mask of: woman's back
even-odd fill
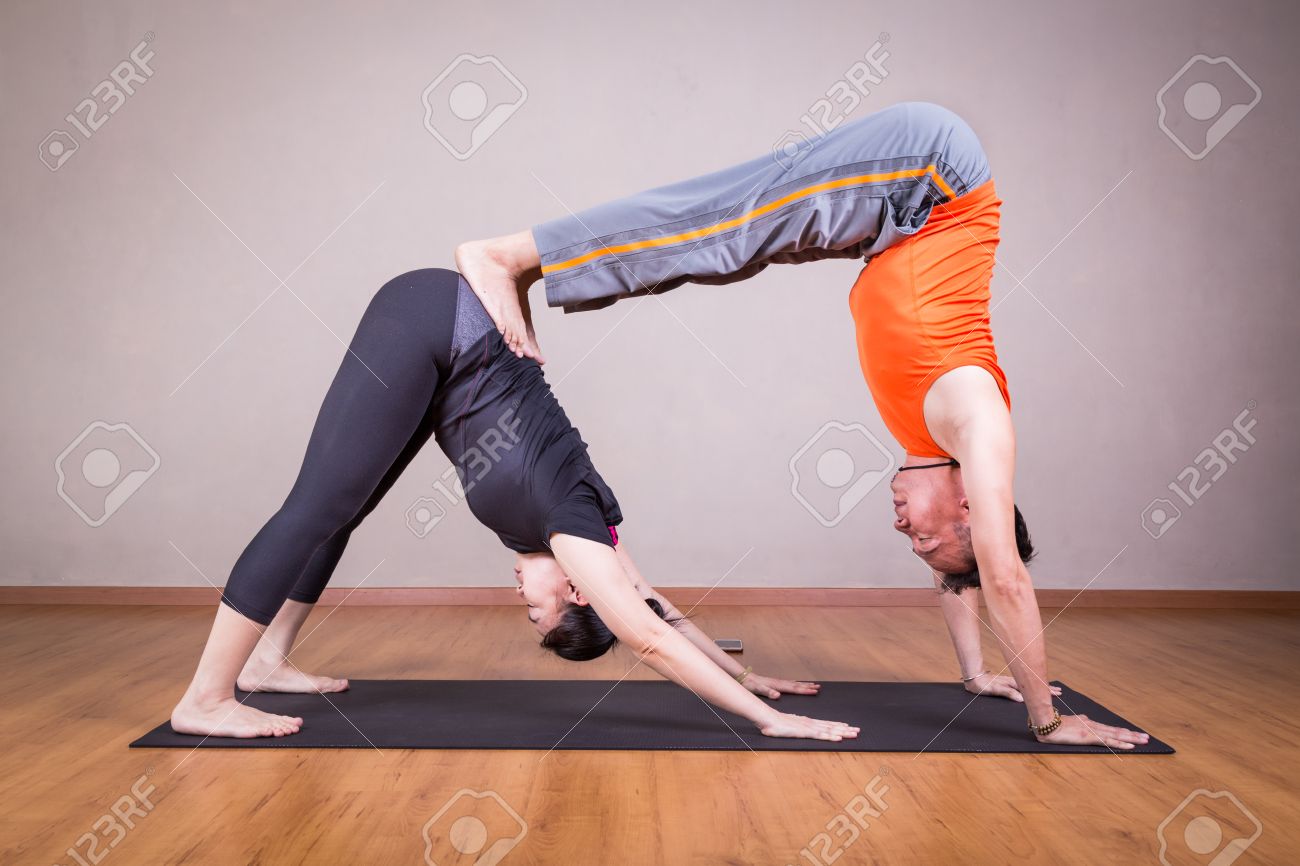
[[[589,460],[586,444],[559,404],[536,361],[516,357],[508,349],[469,285],[453,271],[414,272],[399,279],[429,282],[436,304],[445,316],[454,306],[451,344],[445,358],[438,357],[439,381],[432,406],[434,435],[440,447],[455,466],[471,510],[484,525],[496,532],[506,546],[519,552],[546,551],[550,534],[556,531],[608,543],[608,527],[622,521],[616,498]],[[450,289],[450,276],[456,276],[454,298]]]

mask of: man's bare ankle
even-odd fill
[[[486,254],[496,263],[502,267],[513,278],[519,278],[525,269],[520,262],[521,257],[519,247],[513,236],[505,236],[489,240],[485,249]]]

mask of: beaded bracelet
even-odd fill
[[[1049,735],[1059,728],[1062,723],[1062,718],[1058,710],[1054,709],[1054,717],[1052,721],[1046,724],[1039,726],[1034,725],[1031,718],[1028,725],[1030,731],[1037,736],[1042,737]]]

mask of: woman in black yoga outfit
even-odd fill
[[[520,593],[544,646],[571,660],[595,659],[621,640],[653,669],[719,707],[750,719],[765,735],[835,740],[857,736],[857,727],[780,713],[755,695],[816,694],[817,684],[776,680],[747,673],[643,580],[613,530],[622,521],[617,501],[588,458],[586,446],[552,394],[537,363],[511,353],[467,283],[453,270],[428,269],[405,274],[384,285],[371,301],[320,410],[299,476],[283,506],[253,539],[234,566],[193,681],[172,715],[172,727],[179,733],[240,737],[281,736],[298,732],[303,719],[266,713],[237,702],[233,691],[342,691],[347,681],[305,675],[286,659],[300,628],[331,577],[352,532],[373,509],[431,435],[456,467],[473,514],[517,554],[515,571]]]

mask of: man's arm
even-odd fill
[[[980,607],[981,590],[974,588],[965,589],[961,594],[944,591],[941,574],[933,572],[936,588],[939,592],[939,604],[957,656],[963,685],[971,694],[1002,697],[1022,703],[1024,699],[1013,677],[994,674],[985,668],[982,653]],[[1051,686],[1052,696],[1061,694],[1060,686]]]
[[[1054,717],[1052,690],[1048,683],[1043,627],[1030,575],[1019,557],[1015,540],[1013,484],[1016,442],[1009,413],[993,377],[980,367],[960,367],[941,376],[927,395],[924,406],[926,423],[936,442],[959,461],[968,504],[971,539],[992,627],[1023,698],[1033,725],[1047,725]],[[1094,723],[1081,716],[1066,716],[1058,729],[1043,740],[1060,743],[1100,743],[1117,748],[1132,748],[1133,744],[1147,741],[1144,734]]]
[[[982,654],[980,623],[978,613],[979,604],[977,595],[978,590],[969,589],[959,595],[943,590],[942,575],[937,572],[933,572],[936,589],[939,593],[939,605],[957,656],[963,683],[975,678],[985,670]]]

